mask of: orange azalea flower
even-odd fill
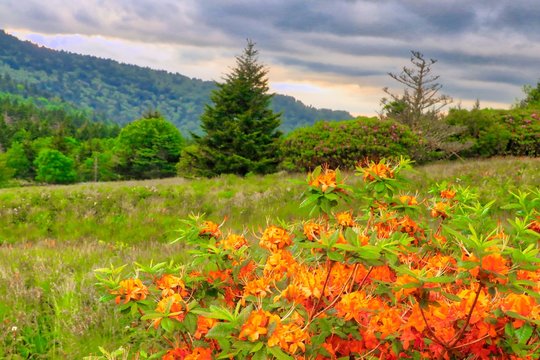
[[[409,236],[414,237],[417,233],[419,234],[423,234],[424,232],[412,219],[407,216],[404,216],[398,223],[401,227],[400,231],[403,233],[407,233]]]
[[[299,325],[294,323],[286,324],[279,324],[279,322],[272,334],[268,340],[268,346],[272,347],[278,345],[282,349],[290,354],[295,354],[299,349],[304,353],[306,349],[305,344],[309,342],[310,335],[307,331],[303,330]]]
[[[392,170],[386,164],[382,163],[374,163],[367,168],[362,169],[364,173],[363,179],[368,182],[373,181],[377,178],[383,179],[388,178],[393,178],[394,174]]]
[[[325,192],[329,189],[334,189],[338,186],[336,172],[326,167],[324,167],[321,172],[317,177],[313,178],[314,176],[310,173],[308,182],[310,186],[321,188],[322,191]]]
[[[407,285],[412,284],[416,285],[418,286],[401,288],[395,292],[396,299],[399,301],[404,298],[416,292],[421,285],[419,280],[407,274],[405,274],[397,277],[395,284],[398,287]]]
[[[405,195],[401,195],[403,196],[399,196],[399,201],[403,204],[410,206],[413,206],[418,204],[417,199],[413,196]]]
[[[262,298],[266,297],[270,292],[270,283],[271,279],[263,278],[248,281],[244,287],[244,290],[241,302],[242,302],[242,305],[245,305],[245,298],[252,295],[257,297]]]
[[[169,274],[164,274],[160,279],[156,280],[156,284],[158,288],[162,290],[161,297],[165,297],[174,293],[177,293],[184,297],[188,295],[188,293],[185,289],[185,285],[182,279],[173,275]]]
[[[501,309],[505,311],[512,311],[517,313],[525,317],[530,317],[536,307],[536,315],[538,315],[539,306],[536,302],[535,299],[528,295],[524,294],[518,294],[510,293],[502,300],[501,305]],[[519,328],[523,325],[524,321],[520,320],[515,320],[513,324],[515,328]]]
[[[322,290],[324,282],[327,272],[320,268],[312,269],[305,267],[299,267],[295,273],[294,278],[294,283],[299,286],[306,295],[306,296],[311,297],[320,298],[322,295]]]
[[[200,229],[199,230],[199,235],[204,236],[208,236],[218,239],[221,235],[220,225],[217,224],[211,221],[204,221]]]
[[[225,249],[230,250],[237,250],[244,246],[248,245],[247,241],[244,237],[240,235],[230,234],[224,240],[220,241],[217,245],[220,246]]]
[[[369,278],[377,280],[384,282],[394,282],[396,278],[395,272],[388,266],[386,265],[382,265],[380,266],[375,266],[372,270]]]
[[[312,222],[308,222],[304,224],[303,228],[303,232],[307,239],[311,241],[312,241],[319,237],[323,229],[323,226],[319,224]]]
[[[348,211],[344,212],[340,212],[335,215],[338,224],[343,227],[351,227],[355,226],[355,222],[353,218],[352,213]]]
[[[440,195],[442,198],[449,199],[453,199],[455,197],[456,193],[454,190],[450,189],[446,189],[442,191],[441,191]]]
[[[274,226],[270,226],[266,228],[260,240],[259,245],[273,252],[284,248],[288,246],[292,243],[292,238],[290,234],[284,229],[279,227]]]
[[[528,229],[529,229],[538,233],[540,233],[540,216],[538,216],[536,220],[534,220],[528,225]]]
[[[200,340],[203,336],[207,334],[210,329],[217,323],[217,319],[209,318],[199,315],[197,319],[197,329],[194,335],[194,339]]]
[[[211,271],[208,272],[207,280],[209,283],[213,283],[216,281],[225,282],[231,278],[232,269],[225,269],[225,270],[221,270]]]
[[[365,293],[361,291],[357,291],[343,295],[340,301],[334,306],[337,311],[337,315],[347,320],[355,319],[357,322],[362,323],[362,321],[368,314],[372,313],[376,310],[381,308],[382,304],[378,298],[373,298],[367,297]]]
[[[274,297],[274,302],[276,302],[283,298],[284,298],[291,302],[299,304],[303,303],[308,297],[306,289],[302,288],[296,284],[289,284],[278,296]]]
[[[209,348],[195,347],[192,352],[183,359],[185,360],[212,360],[212,349]]]
[[[137,301],[145,299],[148,294],[148,288],[144,285],[140,279],[134,279],[132,278],[120,281],[120,288],[109,293],[118,295],[115,300],[116,304],[119,304],[123,296],[124,298],[124,303],[127,303],[131,300]]]
[[[481,263],[481,269],[500,275],[505,275],[509,272],[509,268],[506,264],[506,260],[501,255],[497,253],[493,253],[483,257]],[[497,279],[499,282],[503,279]]]
[[[177,348],[179,347],[167,351],[167,352],[162,358],[162,360],[184,360],[187,355],[189,354],[189,350],[185,348]]]
[[[285,275],[290,272],[294,270],[296,262],[291,253],[287,251],[283,250],[272,253],[266,260],[266,263],[263,271],[263,275],[268,278],[275,280],[280,280]]]
[[[434,218],[440,217],[445,220],[448,216],[447,211],[449,206],[447,203],[441,202],[437,202],[433,207],[431,211],[431,216]]]
[[[242,340],[247,337],[251,342],[257,341],[261,335],[265,335],[268,331],[267,328],[269,321],[270,314],[261,309],[252,311],[245,323],[243,324],[239,335],[239,339]]]
[[[254,272],[257,267],[257,264],[252,260],[251,259],[248,263],[241,268],[238,274],[238,278],[244,280],[250,280],[254,278],[255,274]]]
[[[185,311],[186,307],[183,298],[178,294],[176,293],[169,296],[162,298],[158,303],[155,311],[164,314],[168,312],[168,317],[182,322],[185,316]],[[161,321],[161,318],[157,318],[159,319],[154,320],[154,326],[156,329]]]

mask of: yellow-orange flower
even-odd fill
[[[442,190],[440,194],[441,197],[447,199],[453,199],[455,197],[456,193],[454,190],[450,189],[444,189],[446,190]]]
[[[144,285],[140,279],[129,278],[125,280],[120,281],[119,288],[110,292],[112,295],[117,294],[115,301],[118,305],[122,299],[124,296],[124,303],[127,303],[131,300],[137,301],[145,299],[148,294],[148,288]]]
[[[209,348],[195,347],[192,352],[186,356],[183,360],[212,360],[212,349]]]
[[[308,181],[310,186],[321,188],[322,191],[325,192],[329,189],[335,189],[337,186],[337,175],[335,171],[326,167],[322,169],[319,175],[313,178],[313,174],[309,174],[309,179]]]
[[[418,204],[417,199],[413,196],[405,195],[401,195],[403,196],[399,196],[399,201],[403,204],[410,206],[413,206]]]
[[[220,246],[225,249],[230,250],[237,250],[244,246],[247,246],[247,241],[244,236],[234,234],[230,234],[216,245]]]
[[[259,245],[273,252],[284,248],[288,246],[292,243],[292,237],[285,229],[275,226],[270,226],[266,228],[260,240]]]
[[[259,279],[251,280],[246,283],[241,301],[243,306],[245,303],[245,298],[249,296],[254,296],[262,298],[266,297],[270,292],[270,283],[271,279],[265,278],[261,278]]]
[[[311,241],[317,239],[320,235],[323,229],[323,226],[314,222],[308,222],[304,224],[303,228],[303,232],[307,239]]]
[[[184,360],[187,355],[189,354],[189,350],[185,348],[181,348],[177,347],[168,351],[167,352],[162,358],[162,360]]]
[[[431,215],[433,218],[442,217],[440,218],[445,219],[448,217],[448,213],[447,213],[449,205],[447,203],[441,202],[437,202],[433,207],[431,211]]]
[[[290,252],[283,250],[281,251],[277,251],[273,253],[266,259],[266,263],[263,271],[263,275],[268,278],[275,280],[279,280],[285,275],[289,272],[294,270],[296,262]]]
[[[257,341],[261,335],[264,335],[268,333],[267,327],[269,323],[269,314],[261,309],[259,310],[252,311],[245,323],[243,324],[239,335],[239,339],[242,340],[247,337],[251,342]]]
[[[197,321],[197,327],[196,331],[194,335],[194,338],[199,340],[200,339],[205,335],[206,335],[211,328],[217,323],[217,319],[209,318],[199,315]]]
[[[391,168],[385,164],[381,162],[377,163],[373,163],[367,168],[363,169],[364,174],[363,179],[368,182],[373,181],[377,178],[381,179],[392,178],[395,176]]]
[[[528,229],[529,229],[538,233],[540,233],[540,216],[538,216],[536,220],[534,220],[528,225]]]
[[[481,263],[481,268],[490,272],[501,275],[505,275],[508,273],[509,269],[503,256],[498,253],[493,253],[483,257]]]
[[[338,225],[345,227],[351,227],[355,226],[355,222],[353,218],[352,213],[348,211],[344,212],[340,212],[335,215]]]
[[[278,324],[272,334],[268,340],[268,346],[272,347],[277,345],[285,351],[292,355],[296,353],[299,349],[304,353],[306,349],[305,344],[309,342],[310,336],[308,332],[304,330],[297,324],[293,323],[287,324]]]
[[[175,320],[182,321],[185,316],[186,305],[183,299],[179,294],[176,293],[169,296],[162,298],[158,303],[155,311],[163,314],[168,313],[168,317]],[[154,326],[157,328],[162,318],[157,318],[159,319],[154,320]]]
[[[220,225],[215,223],[211,221],[204,221],[201,226],[199,230],[199,235],[204,236],[208,236],[218,239],[221,235]]]
[[[184,297],[188,295],[188,293],[185,289],[185,285],[182,279],[173,275],[169,274],[164,274],[160,279],[156,280],[156,284],[158,289],[162,290],[161,296],[164,297],[177,293]]]

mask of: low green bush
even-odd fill
[[[290,133],[284,140],[281,147],[282,157],[281,168],[288,171],[306,171],[314,168],[320,164],[326,164],[332,168],[353,169],[359,159],[369,158],[374,159],[404,156],[410,155],[412,147],[419,142],[413,133],[405,126],[390,120],[380,120],[376,118],[359,117],[353,120],[334,122],[321,121],[310,127],[300,128]]]
[[[461,156],[472,157],[479,156],[486,157],[502,155],[523,156],[540,156],[540,109],[526,108],[507,110],[479,109],[470,110],[458,109],[450,109],[447,119],[450,124],[466,126],[467,130],[458,139],[462,141],[473,141],[473,146],[463,152]]]

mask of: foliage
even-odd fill
[[[77,175],[74,168],[74,161],[57,150],[51,149],[45,149],[40,152],[34,163],[36,167],[36,180],[42,182],[53,184],[66,184],[75,182]]]
[[[242,234],[228,232],[219,224],[195,215],[184,221],[177,240],[190,246],[191,262],[181,266],[171,263],[136,264],[133,273],[125,274],[123,266],[96,269],[96,276],[105,293],[104,300],[114,300],[121,312],[164,340],[136,351],[135,357],[160,356],[164,359],[250,358],[254,359],[421,358],[461,359],[472,356],[480,358],[539,358],[540,274],[538,241],[540,237],[540,193],[518,191],[503,208],[512,214],[505,223],[492,216],[492,202],[481,204],[471,189],[445,183],[437,184],[425,198],[412,194],[403,184],[403,173],[409,166],[409,162],[370,162],[355,172],[363,180],[357,189],[345,188],[336,173],[329,169],[318,169],[308,177],[310,186],[305,199],[325,197],[328,201],[309,201],[322,214],[301,223],[270,225],[260,232],[256,244]],[[367,206],[346,211],[337,210],[339,199],[359,196],[367,201]]]
[[[12,178],[15,174],[15,169],[12,168],[9,163],[8,158],[6,154],[2,152],[0,152],[0,186],[4,185],[4,184]]]
[[[149,117],[140,119],[129,124],[120,132],[117,143],[117,148],[115,152],[119,163],[118,169],[121,174],[128,178],[133,178],[140,179],[166,177],[175,175],[176,171],[175,167],[179,159],[181,150],[184,145],[184,139],[176,127],[166,120],[160,117]]]
[[[415,157],[421,160],[430,160],[433,151],[441,151],[452,154],[469,146],[466,144],[448,141],[450,137],[461,132],[462,128],[447,124],[440,111],[453,100],[449,96],[438,94],[442,86],[439,82],[439,75],[432,75],[432,66],[438,61],[434,59],[425,59],[423,54],[417,51],[411,51],[411,62],[414,67],[403,67],[401,74],[388,73],[390,77],[406,87],[402,95],[392,93],[387,87],[383,90],[390,96],[390,100],[384,97],[381,101],[383,108],[383,117],[389,117],[408,126],[423,141],[419,142],[421,146],[416,152]]]
[[[17,142],[13,142],[11,146],[6,153],[6,159],[7,165],[15,170],[14,176],[18,178],[27,178],[31,170],[31,164],[26,154],[24,147],[21,143]]]
[[[471,110],[459,109],[451,109],[446,119],[451,124],[465,127],[466,131],[456,138],[462,142],[470,141],[473,145],[460,153],[464,156],[498,156],[503,155],[526,156],[540,156],[540,108],[518,108],[510,110],[476,109]]]
[[[417,143],[417,139],[407,127],[389,119],[383,120],[372,118],[360,117],[354,120],[337,122],[319,122],[312,126],[298,129],[288,134],[281,144],[282,161],[281,167],[290,171],[305,171],[313,169],[320,164],[328,164],[331,168],[354,169],[359,159],[378,159],[384,157],[397,157],[411,154],[412,147]]]
[[[210,94],[216,87],[213,82],[190,78],[180,74],[125,64],[110,60],[53,50],[22,41],[0,30],[0,90],[27,96],[51,99],[56,97],[85,108],[91,109],[102,117],[120,124],[125,124],[139,117],[147,108],[156,108],[168,119],[175,124],[183,134],[200,133],[200,117],[210,99]],[[350,114],[344,111],[321,110],[309,107],[289,96],[276,95],[272,105],[274,111],[283,113],[282,129],[287,131],[302,126],[311,124],[320,119],[337,120],[351,118]]]
[[[530,85],[526,85],[522,88],[525,94],[525,98],[519,101],[518,107],[523,108],[533,107],[537,109],[540,108],[540,81],[536,83],[536,88]]]
[[[194,138],[199,150],[195,153],[185,153],[193,156],[193,161],[202,174],[210,171],[214,176],[223,173],[232,173],[242,175],[249,173],[261,174],[274,172],[278,162],[277,150],[278,146],[277,142],[281,134],[277,129],[280,124],[280,115],[269,109],[270,102],[272,95],[268,93],[269,89],[266,68],[258,62],[258,53],[253,42],[248,41],[244,53],[236,58],[236,66],[232,71],[211,95],[212,105],[207,106],[201,118],[201,125],[204,135]]]

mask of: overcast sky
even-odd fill
[[[0,0],[0,26],[15,36],[53,48],[97,56],[174,72],[206,80],[221,80],[234,64],[234,55],[240,55],[248,37],[257,43],[261,61],[269,67],[269,77],[273,91],[294,96],[309,105],[350,111],[356,115],[372,115],[378,112],[385,85],[401,92],[399,85],[388,76],[388,72],[399,73],[402,67],[409,64],[410,50],[418,50],[428,58],[438,59],[432,71],[439,75],[443,93],[454,97],[454,104],[469,108],[478,98],[482,107],[506,108],[522,97],[522,85],[535,85],[540,79],[540,0],[406,0],[398,1],[370,0],[359,1],[349,0],[175,0]]]

